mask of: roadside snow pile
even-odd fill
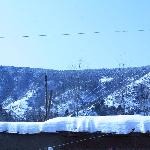
[[[0,122],[0,132],[14,133],[25,134],[32,134],[39,133],[43,130],[41,130],[42,124],[41,122],[37,123],[38,122]]]
[[[150,117],[148,116],[132,115],[128,115],[122,116],[124,115],[120,115],[118,116],[92,116],[72,117],[60,117],[48,120],[49,121],[43,122],[0,122],[0,132],[16,133],[23,134],[33,134],[43,132],[48,132],[50,133],[60,131],[83,132],[95,132],[100,131],[104,133],[129,134],[127,133],[134,132],[138,132],[145,133],[149,131],[150,131]]]

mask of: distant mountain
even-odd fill
[[[10,67],[4,66],[0,66],[0,108],[1,115],[0,120],[5,120],[12,121],[10,120],[21,121],[39,121],[43,120],[45,112],[45,73],[47,74],[48,80],[48,92],[52,94],[52,101],[50,106],[50,110],[49,117],[64,116],[72,115],[73,116],[77,115],[77,111],[81,115],[104,115],[127,114],[142,114],[147,115],[149,114],[150,94],[150,66],[130,68],[101,69],[83,70],[70,70],[62,71],[41,69]]]

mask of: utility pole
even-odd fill
[[[76,116],[80,115],[79,114],[79,104],[80,94],[79,96],[80,90],[80,84],[79,71],[81,68],[81,64],[82,64],[81,60],[82,62],[81,58],[79,61],[78,68],[77,81],[77,90],[76,88],[77,92],[77,104],[76,109],[77,113]]]
[[[48,93],[48,82],[47,84],[48,80],[47,74],[45,74],[45,116],[44,120],[47,120],[49,116],[50,111],[50,107],[52,103],[52,100],[53,90],[50,90],[50,93]]]
[[[46,120],[48,117],[48,89],[47,78],[47,74],[45,74],[45,116],[44,120]]]
[[[122,88],[123,90],[121,92],[121,102],[123,109],[123,116],[125,113],[125,105],[124,92],[125,88],[123,86]],[[122,74],[121,75],[121,79],[123,83],[124,81],[124,74],[121,72]],[[121,65],[122,65],[122,69],[120,68],[120,72],[121,70],[123,70],[125,65],[126,64],[120,64],[119,65],[121,68]]]
[[[78,116],[79,110],[79,75],[77,78],[78,85],[77,88],[77,106],[76,110],[77,112],[76,116]]]
[[[50,110],[52,102],[52,101],[53,90],[50,90],[50,92],[48,100],[48,104],[47,108],[48,106],[47,111],[48,111],[47,114],[49,117],[49,113],[51,117]]]

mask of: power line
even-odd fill
[[[25,35],[21,37],[25,38],[28,38],[30,36],[27,35]]]
[[[65,33],[62,35],[71,35],[69,33]]]
[[[136,31],[143,32],[145,31],[142,29]]]
[[[77,33],[81,35],[84,34],[86,34],[82,32]]]
[[[38,36],[44,37],[48,35],[45,34],[41,34]]]
[[[68,32],[69,33],[63,33],[59,35],[66,36],[81,35],[96,34],[100,34],[100,33],[104,34],[104,32],[96,31],[90,33],[88,32],[82,32],[72,33],[72,34]],[[117,33],[126,33],[130,31],[123,29],[119,29],[121,30],[115,30],[112,32]],[[138,29],[133,31],[140,32],[145,32],[150,31],[150,30],[142,29]],[[43,34],[39,34],[36,36],[42,37],[46,37],[50,35],[46,34],[42,33]],[[27,35],[22,35],[22,38],[28,38],[31,36]],[[0,39],[6,38],[8,36],[0,36]],[[33,39],[33,36],[32,37]]]

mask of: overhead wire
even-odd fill
[[[45,34],[41,34],[38,36],[44,37],[48,35]]]
[[[86,32],[80,32],[74,33],[72,34],[68,32],[69,33],[63,33],[60,35],[65,36],[69,36],[77,34],[78,35],[82,35],[89,34],[89,33],[88,33]],[[115,33],[125,33],[130,31],[123,29],[119,29],[121,30],[114,30]],[[146,30],[141,28],[142,29],[138,29],[134,31],[141,32],[145,32],[150,31],[150,30]],[[48,35],[49,34],[45,34],[43,33],[36,36],[43,37],[47,37]],[[104,33],[105,32],[95,31],[93,32],[91,32],[90,35],[91,33],[96,34]],[[22,38],[28,38],[31,36],[27,35],[22,35]],[[0,36],[0,39],[8,37],[6,36]]]
[[[28,38],[30,36],[26,35],[21,36],[24,38]]]

